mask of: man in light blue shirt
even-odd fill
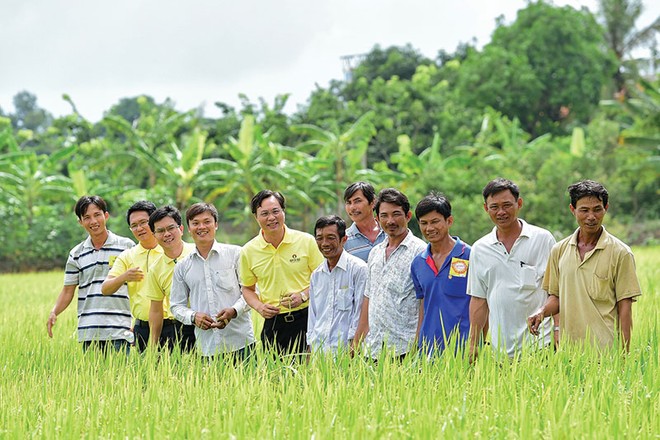
[[[374,214],[374,210],[376,194],[372,185],[366,182],[359,181],[352,184],[347,187],[344,193],[345,210],[354,223],[346,230],[347,239],[344,245],[345,250],[355,256],[367,262],[369,254],[372,248],[383,241],[386,235],[376,220]]]
[[[218,214],[215,206],[204,203],[198,203],[191,206],[186,213],[186,218],[190,232],[196,246],[194,251],[175,266],[171,290],[171,310],[176,319],[185,324],[194,325],[197,346],[203,356],[213,356],[221,354],[233,354],[238,359],[244,359],[250,352],[255,342],[248,306],[242,295],[238,279],[238,263],[241,247],[219,243],[215,239],[216,231],[218,227]]]
[[[367,278],[367,264],[360,259],[344,251],[346,224],[340,217],[334,215],[318,218],[315,227],[315,238],[319,249],[326,260],[312,273],[310,284],[310,301],[307,340],[312,350],[335,353],[340,350],[349,348],[354,337],[360,315],[360,311]]]

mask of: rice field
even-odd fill
[[[75,301],[58,319],[53,340],[47,337],[45,323],[62,283],[62,273],[0,275],[0,296],[4,305],[0,314],[0,438],[291,438],[296,439],[379,438],[658,438],[660,434],[659,363],[660,247],[635,249],[644,296],[633,306],[634,325],[631,352],[626,358],[613,352],[598,356],[588,348],[564,347],[557,353],[525,354],[517,361],[503,363],[485,354],[473,367],[460,357],[446,356],[429,363],[410,356],[402,363],[385,360],[376,365],[357,359],[312,357],[309,362],[287,363],[259,354],[253,362],[239,367],[220,361],[209,364],[192,355],[141,356],[134,353],[129,356],[84,354],[75,337]]]

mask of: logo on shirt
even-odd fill
[[[451,261],[449,277],[450,278],[453,276],[462,277],[466,277],[468,269],[469,264],[468,260],[453,257]]]
[[[293,254],[290,260],[289,259],[290,263],[296,263],[301,261],[300,257],[297,256],[297,254]]]

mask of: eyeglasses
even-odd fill
[[[179,227],[179,226],[175,224],[171,224],[165,228],[158,228],[154,230],[155,234],[162,235],[168,232],[172,232]]]
[[[280,215],[283,211],[282,209],[276,208],[270,211],[263,211],[258,214],[260,218],[266,219],[267,218],[271,215],[276,216]]]
[[[137,223],[132,224],[129,226],[131,230],[135,231],[136,230],[140,228],[144,228],[144,227],[148,226],[148,220],[144,220]]]

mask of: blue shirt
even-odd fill
[[[414,259],[411,265],[411,275],[418,299],[423,299],[424,309],[424,314],[419,337],[419,348],[426,346],[428,355],[435,350],[443,351],[452,334],[458,331],[458,346],[464,345],[469,333],[469,305],[471,297],[466,293],[468,268],[471,247],[457,237],[453,237],[456,241],[454,247],[439,270],[435,266],[431,252],[431,245]]]
[[[373,247],[385,240],[386,235],[382,229],[380,231],[375,241],[371,242],[366,236],[359,231],[355,223],[353,223],[346,231],[347,240],[344,246],[344,249],[351,254],[363,260],[363,261],[368,262],[369,253]]]

